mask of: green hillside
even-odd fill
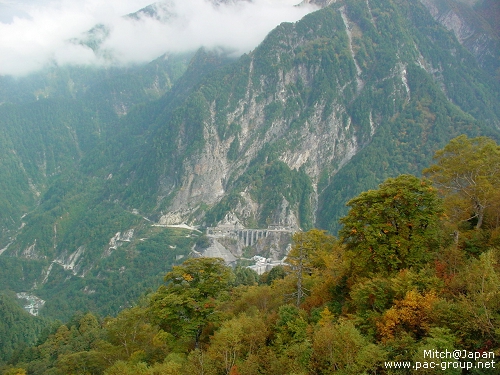
[[[34,317],[22,309],[18,303],[15,296],[9,293],[2,292],[0,295],[0,366],[16,352],[22,349],[36,344],[49,329],[50,325],[49,321],[44,320],[40,318]]]
[[[101,315],[112,315],[134,303],[148,288],[157,288],[162,275],[183,261],[202,236],[203,228],[216,224],[231,212],[248,228],[287,227],[291,230],[321,228],[336,235],[350,199],[394,176],[419,173],[431,163],[433,153],[461,134],[500,138],[500,89],[492,74],[482,69],[470,53],[415,0],[347,0],[334,3],[307,16],[297,23],[282,23],[254,50],[236,59],[225,51],[201,49],[192,55],[163,57],[145,66],[105,71],[66,68],[16,81],[2,76],[0,115],[0,250],[0,290],[28,291],[47,301],[40,314],[65,321],[83,307]],[[200,231],[166,227],[171,223],[197,225]]]
[[[114,135],[120,118],[136,105],[162,96],[184,72],[189,56],[165,56],[145,66],[125,69],[58,68],[22,78],[0,77],[0,154],[0,186],[2,193],[0,197],[0,209],[3,213],[0,217],[0,248],[6,246],[21,223],[21,217],[34,209],[38,204],[41,196],[57,177],[76,168],[82,158],[98,145],[106,145]]]

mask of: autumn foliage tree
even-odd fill
[[[329,235],[324,231],[314,229],[307,232],[296,232],[293,236],[293,245],[286,259],[288,265],[289,271],[295,275],[296,281],[296,290],[293,294],[296,306],[299,306],[305,296],[307,291],[304,287],[304,280],[307,275],[311,274],[313,269],[318,268],[323,266],[325,262],[324,253],[332,253],[337,241],[333,236]]]
[[[425,335],[430,328],[431,314],[433,306],[437,299],[436,294],[432,291],[421,295],[417,290],[410,290],[402,300],[398,301],[390,309],[386,310],[382,318],[377,325],[379,334],[384,341],[393,338],[397,334],[403,332],[408,333],[415,337],[420,338]]]
[[[360,271],[390,273],[401,269],[420,266],[429,261],[438,248],[439,219],[442,212],[442,205],[435,189],[429,180],[421,179],[411,175],[402,175],[396,178],[391,178],[382,183],[377,190],[371,190],[361,194],[347,203],[350,208],[348,215],[341,219],[343,227],[340,233],[342,242],[346,245],[347,249],[356,255],[352,257],[354,266]]]
[[[217,258],[191,258],[179,266],[174,266],[172,271],[165,276],[166,285],[160,287],[151,299],[151,311],[155,320],[161,328],[171,333],[178,338],[194,339],[195,346],[198,346],[200,336],[205,325],[212,319],[217,307],[217,303],[229,289],[234,276],[230,268],[226,266],[223,259]]]
[[[464,134],[450,141],[443,149],[436,152],[434,158],[436,163],[423,171],[435,184],[445,196],[447,211],[453,221],[472,222],[476,230],[482,228],[484,224],[485,218],[488,214],[495,217],[498,227],[498,203],[500,199],[500,147],[491,139],[486,137],[468,138]]]

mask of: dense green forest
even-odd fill
[[[114,317],[99,317],[89,312],[77,314],[66,324],[57,325],[34,346],[20,348],[3,364],[3,374],[103,374],[107,375],[146,374],[388,374],[422,373],[427,374],[500,374],[500,332],[500,147],[490,138],[458,136],[435,154],[432,164],[423,171],[424,178],[406,174],[385,180],[377,189],[366,191],[348,202],[349,211],[342,219],[338,238],[318,229],[297,233],[285,267],[277,267],[259,277],[246,268],[227,268],[222,260],[213,258],[190,258],[166,274],[163,285]],[[460,359],[429,357],[431,353],[451,353],[459,349]],[[420,369],[394,369],[395,363],[407,363]]]
[[[50,321],[34,317],[27,312],[19,305],[18,300],[14,293],[9,293],[4,291],[0,293],[0,362],[3,362],[6,358],[10,358],[16,350],[36,344],[42,338],[50,333]]]

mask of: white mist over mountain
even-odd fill
[[[136,17],[123,17],[150,5],[150,0],[54,0],[0,0],[0,75],[25,75],[51,65],[122,65],[147,62],[168,52],[184,52],[194,50],[202,46],[209,48],[223,47],[237,54],[245,53],[256,47],[272,29],[282,22],[295,22],[316,8],[309,5],[295,6],[299,0],[277,0],[229,1],[215,5],[209,0],[166,0],[153,6],[156,12],[153,16],[146,12],[136,13]],[[106,35],[99,42],[99,48],[92,48],[78,41],[88,39],[88,31],[97,25],[104,25]]]

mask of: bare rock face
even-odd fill
[[[212,239],[212,243],[210,247],[206,249],[203,253],[203,257],[222,258],[226,263],[226,264],[230,265],[235,263],[237,259],[233,254],[216,239]]]

